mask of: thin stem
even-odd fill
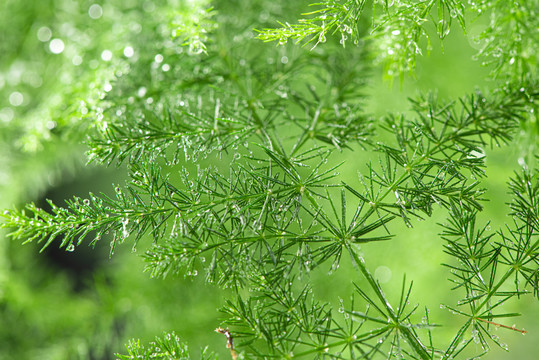
[[[378,298],[385,308],[389,317],[406,339],[410,345],[421,359],[426,360],[430,360],[432,359],[425,347],[417,337],[411,330],[410,328],[401,324],[399,317],[394,311],[391,305],[385,296],[381,288],[365,266],[363,259],[359,257],[355,249],[351,246],[347,244],[347,249],[351,256],[353,263],[358,271],[361,272],[366,279]]]
[[[522,329],[518,329],[514,326],[509,326],[497,323],[487,320],[486,320],[482,318],[478,317],[474,319],[493,325],[497,327],[500,327],[516,331],[521,333],[524,334],[528,333],[528,331]]]

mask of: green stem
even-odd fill
[[[358,271],[364,276],[380,301],[385,308],[390,319],[397,327],[401,332],[415,352],[422,360],[431,360],[432,358],[425,347],[408,326],[404,326],[402,325],[398,316],[385,296],[382,290],[374,278],[366,268],[363,260],[351,246],[347,245],[347,249],[351,256],[353,263]]]
[[[323,346],[317,346],[312,349],[296,354],[294,354],[294,358],[299,357],[305,356],[310,354],[323,352],[326,349],[332,348],[333,347],[340,346],[351,342],[346,339],[345,340],[341,340],[330,344],[327,344]]]

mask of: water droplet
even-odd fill
[[[128,222],[129,224],[129,219],[126,217],[121,220],[122,224],[122,236],[123,238],[127,238],[129,236],[129,232],[127,228]]]
[[[73,252],[75,250],[75,246],[74,244],[70,244],[66,247],[66,251],[71,252]]]
[[[202,42],[199,40],[195,39],[189,44],[189,48],[188,53],[191,55],[197,55],[201,54],[204,50],[204,46]]]

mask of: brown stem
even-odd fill
[[[228,329],[224,329],[220,327],[214,330],[217,332],[225,335],[227,339],[227,348],[230,349],[231,355],[233,360],[237,360],[237,353],[234,348],[233,343],[233,338],[229,330]]]
[[[504,328],[519,332],[523,334],[529,333],[528,332],[528,331],[515,328],[514,324],[512,327],[505,325],[497,323],[487,320],[480,318],[476,318],[476,319],[495,326]]]

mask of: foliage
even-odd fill
[[[123,244],[130,241],[134,251],[143,247],[147,271],[155,278],[204,275],[207,281],[234,294],[222,307],[227,344],[233,358],[377,358],[450,359],[459,356],[482,356],[494,345],[506,347],[493,330],[499,327],[526,334],[525,330],[504,323],[518,313],[505,311],[504,304],[525,296],[539,298],[539,173],[533,152],[524,155],[509,185],[513,200],[509,206],[512,222],[493,231],[478,218],[485,205],[486,149],[515,143],[525,128],[530,138],[535,137],[538,89],[533,28],[537,22],[532,3],[505,2],[468,4],[460,1],[324,1],[297,24],[271,29],[259,19],[279,19],[300,5],[263,2],[169,2],[163,4],[89,5],[88,16],[110,28],[97,33],[90,41],[78,42],[77,29],[58,29],[70,42],[61,46],[48,36],[50,56],[65,51],[74,66],[66,65],[56,76],[79,77],[86,86],[63,86],[53,99],[21,110],[2,125],[9,131],[5,145],[14,153],[36,152],[66,138],[76,142],[85,138],[89,162],[127,170],[127,183],[113,186],[115,192],[90,193],[85,199],[74,195],[62,207],[49,200],[48,209],[32,203],[3,211],[1,219],[11,238],[23,243],[38,242],[44,250],[56,242],[68,252],[79,251],[82,244],[98,245],[110,236],[111,255]],[[444,41],[456,21],[464,30],[468,11],[490,15],[491,23],[479,37],[483,42],[479,54],[500,80],[489,89],[448,101],[431,93],[410,99],[410,113],[389,113],[377,120],[364,111],[366,80],[372,69],[362,64],[369,57],[385,63],[385,73],[390,76],[414,71],[422,47],[429,49],[431,32]],[[395,222],[411,227],[437,211],[447,211],[447,220],[440,226],[455,296],[461,300],[444,306],[462,321],[449,341],[437,337],[438,328],[426,306],[412,305],[412,284],[404,278],[398,299],[390,299],[364,259],[362,248],[393,239]],[[331,304],[318,300],[309,283],[312,272],[340,272],[341,262],[354,268],[354,295],[334,313]],[[166,334],[146,347],[132,340],[120,359],[149,358],[188,359],[188,349],[175,334]],[[254,39],[253,28],[266,28],[257,34],[258,40],[277,41],[285,48],[268,46]],[[290,39],[315,45],[310,49],[284,44]],[[75,62],[89,57],[91,71],[85,72]],[[357,180],[339,173],[350,168],[360,172]],[[507,29],[517,28],[520,39],[510,39]],[[118,28],[113,26],[119,13],[127,13]],[[268,10],[260,16],[253,10],[258,4]],[[51,114],[43,119],[39,115],[43,107]],[[500,46],[510,50],[508,54],[497,53]],[[9,100],[15,106],[22,93]],[[354,46],[343,47],[350,36]],[[201,358],[212,358],[204,349]]]
[[[183,344],[177,335],[173,333],[167,333],[162,338],[156,337],[154,342],[151,342],[147,348],[140,344],[140,340],[131,340],[127,346],[128,355],[118,355],[118,360],[143,359],[166,359],[171,360],[175,359],[184,360],[191,359],[188,348],[185,344]],[[208,360],[214,357],[211,355],[207,355],[205,350],[203,350],[201,356],[201,360]]]
[[[385,64],[386,75],[390,77],[399,75],[402,82],[405,72],[414,73],[417,55],[421,55],[424,49],[430,51],[433,32],[440,40],[444,40],[451,30],[455,20],[465,32],[468,11],[478,17],[490,12],[491,16],[490,22],[476,39],[479,49],[478,56],[484,60],[485,64],[495,64],[492,74],[510,74],[516,77],[521,76],[530,72],[535,73],[537,68],[537,60],[534,49],[536,44],[537,12],[539,3],[535,0],[524,3],[513,1],[506,2],[437,0],[414,1],[404,0],[381,0],[369,2],[365,0],[353,0],[341,1],[327,0],[322,2],[309,4],[319,8],[304,15],[297,24],[281,23],[282,27],[277,29],[269,28],[260,32],[257,38],[267,41],[278,41],[281,45],[286,43],[288,39],[295,39],[300,42],[307,38],[307,43],[316,42],[314,46],[325,42],[326,34],[340,34],[343,47],[350,37],[355,44],[366,39],[373,40],[374,56],[377,61]],[[367,24],[367,15],[371,11],[371,24]]]

